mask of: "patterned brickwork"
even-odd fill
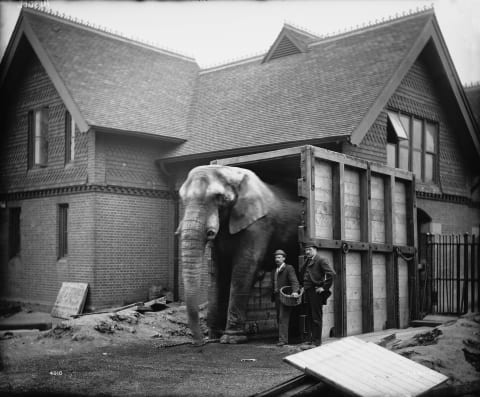
[[[438,92],[425,62],[421,56],[415,63],[387,104],[387,108],[398,110],[439,123],[440,129],[439,144],[440,154],[440,183],[437,189],[417,183],[417,188],[428,191],[434,191],[441,187],[442,193],[469,197],[469,176],[468,166],[462,157],[462,150],[456,136],[456,126],[448,116],[451,111],[442,101],[442,93]],[[345,153],[368,160],[386,163],[386,140],[387,118],[386,108],[379,116],[358,147],[345,146]]]
[[[64,156],[65,134],[65,114],[66,108],[36,56],[30,52],[30,57],[24,65],[24,69],[21,73],[22,77],[8,102],[8,108],[6,112],[9,116],[2,126],[2,144],[0,150],[0,191],[42,188],[81,183],[86,181],[87,176],[86,169],[87,165],[86,134],[80,133],[77,128],[75,159],[73,163],[65,166]],[[48,157],[48,166],[27,170],[28,137],[28,111],[43,106],[49,106]]]
[[[105,163],[106,183],[109,185],[125,185],[150,189],[167,189],[167,184],[161,174],[160,170],[155,161],[163,155],[165,143],[159,142],[153,142],[150,140],[124,136],[106,135],[96,142],[100,143],[97,147],[97,151],[104,151]]]

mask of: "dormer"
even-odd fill
[[[287,24],[285,24],[277,38],[265,56],[262,62],[263,63],[276,59],[292,55],[304,53],[308,51],[308,43],[317,40],[319,37]]]

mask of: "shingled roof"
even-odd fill
[[[165,158],[174,159],[228,155],[238,150],[253,151],[303,144],[319,144],[347,140],[354,144],[359,144],[420,54],[428,47],[435,52],[435,66],[443,77],[450,95],[457,103],[476,152],[480,154],[480,144],[473,114],[440,32],[433,10],[424,11],[330,37],[320,37],[290,25],[286,24],[268,52],[264,55],[201,71],[192,58],[135,41],[52,13],[24,7],[0,69],[0,87],[3,83],[21,37],[26,37],[80,128],[148,135],[176,142]]]
[[[14,36],[26,36],[30,43],[79,126],[85,130],[91,127],[107,131],[124,131],[161,137],[179,142],[185,140],[190,101],[199,68],[194,59],[183,55],[161,49],[65,18],[60,15],[31,8],[22,8]],[[10,44],[15,46],[15,37]]]
[[[436,49],[442,53],[440,67],[447,68],[453,93],[460,104],[465,118],[469,117],[462,88],[444,45],[433,10],[427,10],[418,13],[331,37],[319,38],[295,35],[295,39],[306,47],[303,51],[278,57],[258,57],[202,71],[195,91],[190,119],[188,140],[170,152],[167,156],[180,158],[210,153],[218,156],[238,150],[252,151],[259,147],[265,150],[271,147],[308,143],[313,144],[346,140],[358,145],[427,44],[433,41]],[[480,147],[472,126],[467,119],[474,144],[479,152]],[[275,42],[292,34],[284,28]],[[275,50],[275,44],[269,51]]]

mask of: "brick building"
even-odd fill
[[[92,309],[145,299],[150,285],[162,284],[181,298],[182,290],[174,233],[179,214],[176,191],[191,167],[219,158],[309,144],[319,146],[368,160],[415,171],[418,218],[420,232],[447,233],[477,233],[480,222],[479,196],[479,127],[444,42],[432,9],[323,39],[287,24],[266,54],[202,71],[192,58],[132,40],[44,10],[23,8],[0,67],[1,117],[0,172],[0,268],[1,298],[52,305],[62,281],[89,282],[88,308]]]

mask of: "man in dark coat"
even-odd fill
[[[305,296],[308,309],[308,315],[310,316],[311,334],[311,341],[317,346],[321,345],[323,318],[323,313],[322,306],[326,304],[328,298],[331,294],[330,289],[332,285],[334,277],[336,273],[326,259],[320,256],[317,251],[318,247],[314,242],[308,242],[305,246],[305,253],[306,257],[303,265],[300,271],[301,280],[305,291]]]
[[[294,297],[298,297],[300,286],[293,266],[286,264],[286,253],[282,250],[277,250],[274,254],[277,268],[272,272],[273,300],[275,303],[277,315],[277,320],[279,328],[279,340],[277,344],[278,346],[282,346],[288,343],[288,335],[289,323],[291,311],[291,307],[281,303],[279,296],[281,288],[285,286],[291,286],[293,291],[292,296]]]

